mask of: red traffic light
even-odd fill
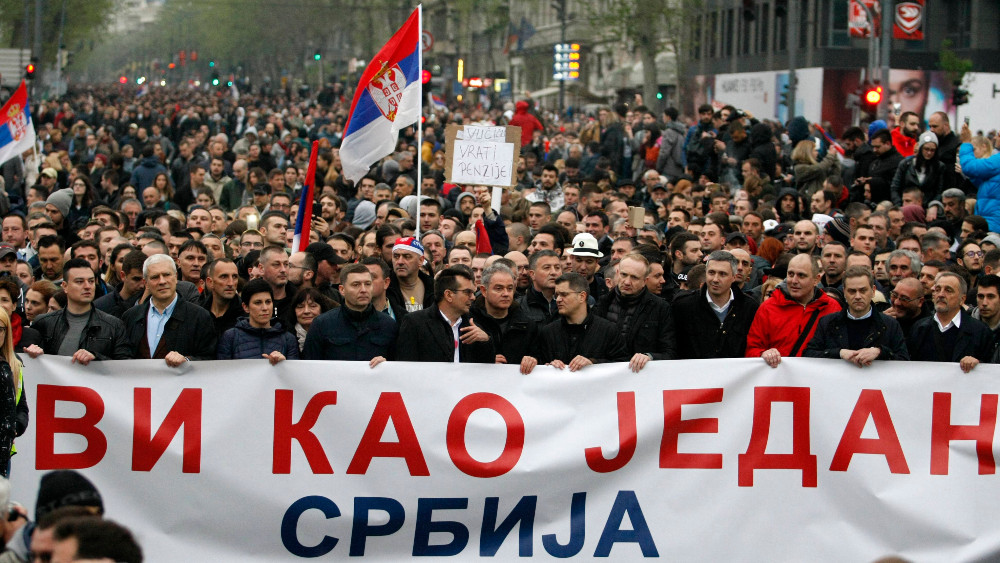
[[[127,82],[127,77],[125,76],[121,76],[119,79],[119,83],[122,84],[126,84]]]
[[[875,105],[879,104],[882,98],[882,88],[879,86],[872,88],[868,89],[865,93],[864,99],[868,104]]]
[[[431,71],[424,69],[426,70],[422,70],[421,75],[421,80],[422,84],[427,84],[431,81],[432,75]]]
[[[33,79],[35,72],[36,68],[34,63],[28,63],[25,67],[25,79]]]

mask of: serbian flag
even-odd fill
[[[295,224],[292,248],[293,252],[305,251],[306,247],[310,244],[310,236],[312,211],[315,198],[315,189],[314,189],[319,141],[313,141],[305,182],[301,190],[299,206]]]
[[[357,182],[367,173],[372,165],[395,150],[399,131],[417,122],[420,117],[422,96],[421,71],[422,61],[421,40],[421,8],[419,5],[404,24],[367,66],[356,89],[340,149],[343,174],[349,180]]]
[[[0,110],[0,164],[19,156],[25,151],[33,147],[36,139],[35,131],[32,122],[28,102],[26,85],[23,80],[20,85],[7,102]]]

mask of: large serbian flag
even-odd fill
[[[36,137],[29,110],[26,85],[24,80],[8,101],[0,110],[0,164],[18,156],[25,151],[33,147]]]
[[[357,182],[366,174],[374,163],[392,152],[395,148],[400,130],[417,122],[420,116],[422,96],[420,75],[421,67],[421,9],[419,5],[400,29],[372,60],[364,72],[355,93],[340,150],[343,173],[347,179]]]

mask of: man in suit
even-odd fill
[[[143,275],[150,298],[146,303],[137,305],[126,312],[122,319],[126,328],[126,336],[132,347],[133,356],[138,359],[164,359],[168,366],[177,367],[189,360],[211,360],[216,358],[217,337],[212,317],[209,312],[196,304],[179,298],[177,292],[177,266],[168,255],[157,254],[148,258],[143,265]]]
[[[485,331],[475,325],[468,313],[476,295],[472,271],[463,266],[454,266],[442,270],[433,285],[436,303],[426,308],[407,314],[402,320],[397,341],[396,358],[401,361],[464,363],[494,363],[496,359],[493,344]]]
[[[993,350],[993,333],[986,324],[974,318],[962,308],[968,290],[966,281],[954,272],[941,272],[936,276],[932,292],[935,314],[919,321],[913,326],[907,343],[911,359],[917,361],[958,362],[963,372],[969,373],[981,362],[990,362]]]

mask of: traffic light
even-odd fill
[[[314,60],[318,62],[319,61],[321,60],[322,56],[320,52],[318,51],[316,51],[314,55]]]
[[[969,92],[961,87],[961,82],[955,82],[952,94],[952,105],[956,107],[969,103]]]
[[[214,60],[210,60],[209,62],[209,66],[210,68],[214,68],[215,66],[215,62]]]
[[[421,80],[422,84],[429,84],[432,78],[432,74],[431,71],[424,69],[421,73]]]
[[[756,9],[755,0],[743,0],[743,19],[748,22],[756,20]]]
[[[780,100],[779,105],[787,107],[788,105],[788,86],[787,84],[783,86],[782,91],[780,95]]]
[[[25,80],[32,80],[35,74],[36,66],[34,62],[29,62],[25,68]]]
[[[860,109],[864,112],[877,116],[879,104],[882,102],[883,90],[879,83],[877,82],[864,82],[860,98]]]
[[[220,82],[219,73],[217,72],[213,72],[211,76],[211,82],[213,86],[218,86]]]

